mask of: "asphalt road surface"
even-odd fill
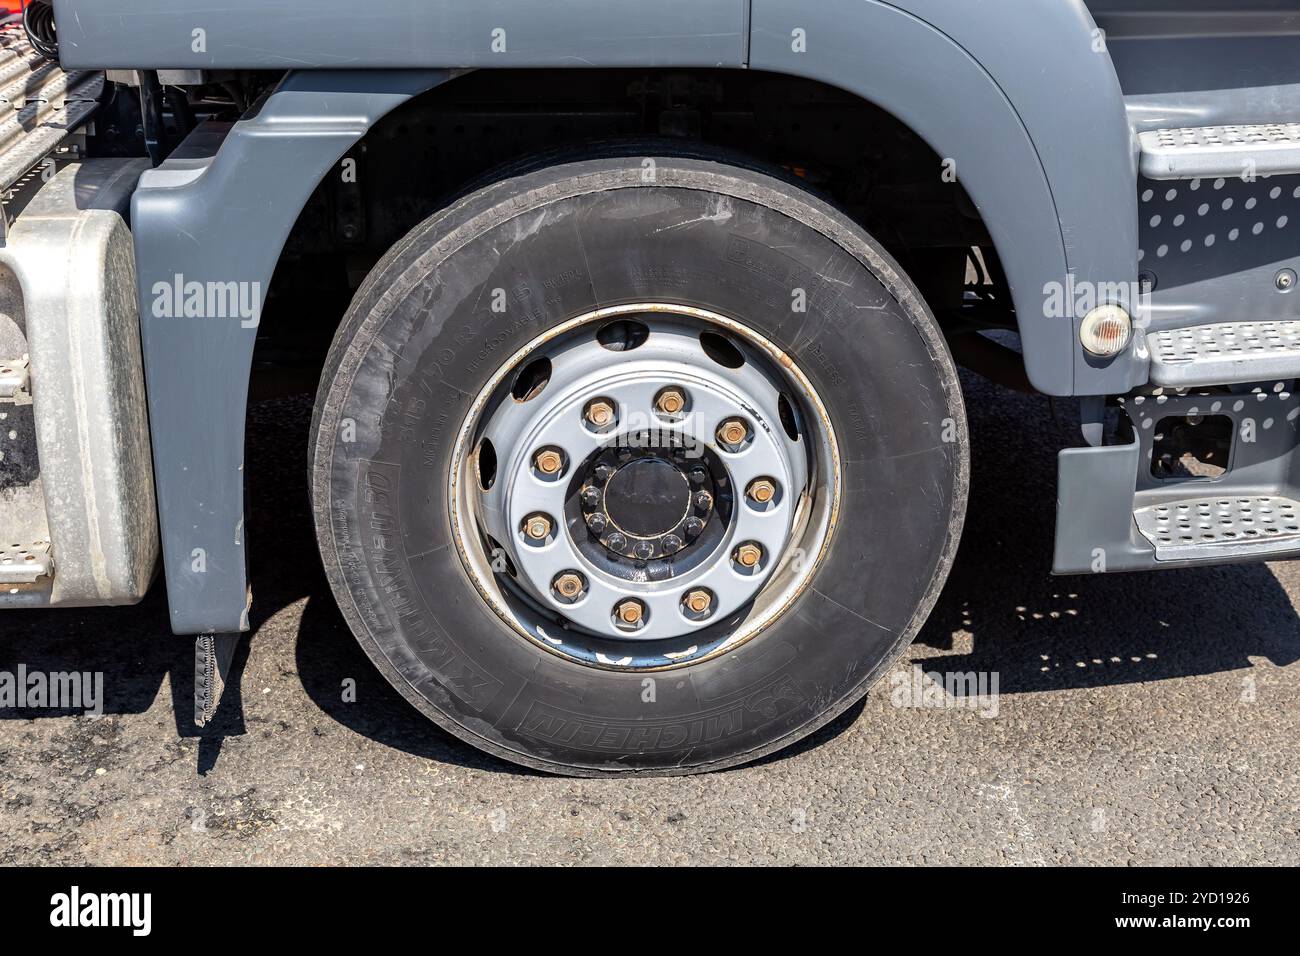
[[[4,614],[0,627],[0,668],[103,671],[105,716],[0,709],[0,863],[182,864],[189,863],[1018,863],[1177,864],[1300,863],[1300,567],[1286,563],[1128,575],[1054,579],[1048,573],[1054,517],[1055,455],[1072,425],[1046,398],[1013,395],[967,376],[974,449],[971,508],[953,576],[909,657],[929,671],[997,673],[997,706],[904,706],[911,683],[879,686],[865,702],[798,746],[749,767],[694,778],[574,781],[526,772],[481,754],[429,724],[384,683],[352,640],[328,592],[312,540],[304,485],[309,398],[280,398],[255,404],[249,455],[254,632],[237,658],[238,680],[216,722],[200,732],[192,724],[192,643],[170,634],[161,586],[139,608]],[[356,703],[341,699],[348,678],[356,681]]]

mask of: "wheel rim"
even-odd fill
[[[541,336],[506,361],[475,399],[458,435],[450,478],[454,540],[475,586],[505,623],[546,651],[586,664],[613,669],[656,669],[693,663],[732,650],[774,622],[803,591],[824,554],[838,513],[841,480],[838,447],[825,407],[797,366],[768,340],[734,320],[696,308],[654,303],[599,310],[571,320]]]

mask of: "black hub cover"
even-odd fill
[[[672,531],[686,518],[691,505],[691,492],[689,479],[675,464],[661,457],[637,458],[618,469],[609,480],[604,493],[605,510],[612,522],[625,533],[642,538],[656,538]]]

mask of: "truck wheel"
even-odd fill
[[[964,412],[954,365],[917,290],[880,246],[842,214],[781,176],[697,157],[607,155],[518,173],[472,193],[417,227],[386,256],[359,291],[327,357],[313,424],[312,475],[316,533],[328,577],[344,616],[375,665],[412,704],[445,729],[491,754],[537,769],[580,775],[699,772],[752,760],[808,735],[857,701],[912,640],[935,601],[957,546],[967,489],[968,449]]]

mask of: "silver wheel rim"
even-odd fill
[[[825,407],[799,368],[768,340],[735,320],[693,307],[653,303],[606,308],[575,318],[539,337],[505,361],[476,397],[458,433],[450,476],[453,536],[473,584],[502,620],[539,648],[584,664],[611,669],[654,670],[698,662],[737,648],[777,620],[804,590],[824,556],[838,513],[841,481],[838,446]]]

